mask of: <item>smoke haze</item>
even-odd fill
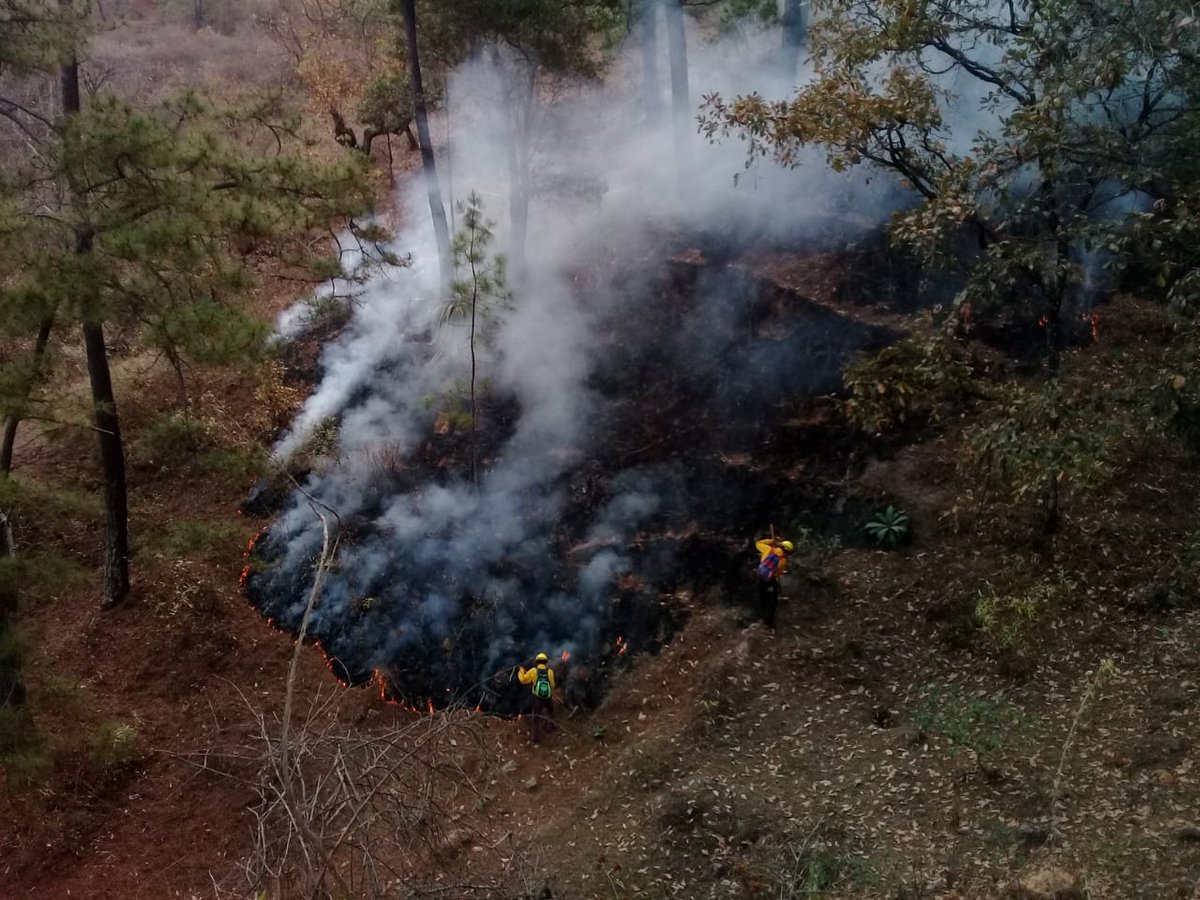
[[[411,700],[489,702],[488,677],[539,651],[587,658],[642,616],[649,622],[682,576],[675,568],[679,542],[647,537],[679,531],[707,509],[683,460],[656,459],[652,434],[646,457],[613,451],[615,441],[629,441],[630,404],[684,397],[689,447],[705,448],[713,430],[743,425],[752,435],[778,383],[797,393],[835,388],[843,358],[815,360],[802,334],[786,342],[759,336],[749,318],[746,280],[717,273],[701,275],[685,309],[671,309],[662,297],[670,255],[697,243],[712,253],[762,242],[833,247],[875,229],[907,196],[888,179],[833,173],[816,150],[791,172],[766,163],[745,171],[745,148],[735,140],[712,146],[694,132],[681,160],[666,111],[660,124],[642,120],[635,76],[617,77],[605,85],[571,85],[543,112],[533,141],[527,275],[515,288],[514,308],[487,323],[492,338],[481,348],[480,378],[487,380],[479,485],[468,482],[464,432],[429,443],[449,394],[462,395],[469,368],[466,328],[439,324],[438,269],[422,183],[413,178],[402,202],[415,226],[395,239],[393,251],[413,256],[412,267],[373,279],[360,293],[349,327],[323,352],[320,381],[275,453],[289,458],[329,419],[337,421],[337,448],[303,486],[314,499],[336,511],[343,529],[336,560],[311,625],[341,678],[358,682],[383,667],[396,691]],[[498,229],[494,250],[506,248],[508,125],[501,114],[506,73],[478,59],[452,75],[448,96],[449,153],[440,147],[443,188],[457,199],[477,189]],[[321,527],[304,495],[296,493],[257,550],[266,565],[251,575],[247,587],[254,602],[284,628],[297,628],[321,543]],[[772,34],[688,46],[693,100],[710,91],[787,96],[795,79],[771,76]],[[682,198],[675,193],[678,164],[691,174]],[[452,465],[435,457],[455,451]],[[631,48],[617,71],[637,55]]]

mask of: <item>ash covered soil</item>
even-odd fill
[[[1165,535],[1186,531],[1198,484],[1193,460],[1168,442],[1131,448],[1109,490],[1076,500],[1053,549],[1021,544],[1030,519],[956,474],[954,431],[870,461],[854,478],[850,490],[869,494],[884,489],[914,514],[918,539],[901,553],[853,548],[811,555],[791,578],[776,634],[751,623],[724,598],[700,591],[689,599],[693,613],[682,633],[656,657],[634,659],[595,714],[566,719],[548,744],[531,749],[516,728],[497,736],[497,757],[480,777],[483,809],[450,846],[446,880],[494,869],[556,897],[1141,898],[1195,897],[1198,885],[1196,670],[1200,621],[1195,592],[1169,604],[1161,602],[1163,560],[1156,548]],[[1013,589],[1049,569],[1071,582],[1026,644],[999,652],[981,634],[972,612],[987,583]],[[1103,377],[1107,353],[1150,348],[1141,337],[1103,339],[1071,357],[1069,379]],[[1152,313],[1125,297],[1102,313],[1112,333],[1138,334]]]
[[[812,524],[812,470],[837,489],[847,521],[892,501],[913,514],[914,542],[895,552],[814,541],[796,561],[775,633],[752,621],[750,584],[724,572],[742,571],[754,516],[728,526],[727,545],[684,565],[669,594],[680,615],[679,631],[655,654],[631,652],[607,660],[607,691],[594,709],[559,710],[559,730],[534,748],[521,721],[473,716],[478,742],[464,760],[469,777],[447,798],[447,818],[423,864],[428,888],[452,897],[783,897],[972,898],[1055,895],[1106,898],[1194,897],[1200,877],[1196,716],[1200,614],[1194,594],[1163,594],[1164,539],[1193,530],[1198,478],[1193,459],[1168,440],[1133,443],[1106,490],[1066,501],[1061,532],[1050,547],[1029,540],[1034,514],[957,473],[958,427],[896,447],[847,435],[819,399],[792,408],[768,444],[708,448],[731,478],[771,470],[773,495],[757,512],[782,531]],[[232,540],[170,558],[142,548],[136,594],[122,610],[100,616],[87,587],[64,588],[24,613],[38,637],[29,669],[31,693],[69,682],[87,693],[87,713],[136,724],[141,741],[137,758],[99,774],[84,760],[37,796],[8,789],[0,896],[144,898],[214,896],[214,884],[230,885],[250,844],[250,788],[196,764],[236,749],[254,710],[280,710],[291,641],[250,610],[237,585],[240,560],[230,549],[257,530],[243,521]],[[140,533],[165,530],[185,514],[165,498],[189,491],[187,518],[232,523],[242,484],[149,464],[133,467]],[[999,652],[978,627],[972,611],[988,584],[1016,592],[1049,571],[1068,582],[1024,646]],[[1103,379],[1113,352],[1154,353],[1154,313],[1128,297],[1103,309],[1098,343],[1068,355],[1065,378]],[[315,652],[302,654],[300,691],[337,690],[363,734],[414,715],[365,690],[340,687]],[[29,524],[34,537],[88,558],[96,533]],[[226,412],[249,416],[252,399],[240,384],[214,382],[198,393]],[[817,453],[836,439],[849,442],[837,467],[822,468]],[[171,390],[167,374],[138,372],[146,393]],[[61,707],[39,713],[51,732],[73,714]]]

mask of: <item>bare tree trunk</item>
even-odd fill
[[[173,343],[168,343],[165,352],[171,365],[176,378],[176,385],[180,407],[186,416],[190,414],[191,407],[184,367],[184,362],[177,349]]]
[[[689,147],[691,131],[690,122],[692,107],[689,95],[687,49],[683,15],[682,0],[667,0],[665,9],[670,65],[672,96],[673,120],[677,168],[677,181],[681,200],[686,197],[690,184]]]
[[[129,591],[127,490],[123,446],[107,357],[102,324],[92,318],[84,322],[83,331],[89,378],[92,390],[95,427],[97,431],[105,489],[106,533],[102,608],[110,608],[125,598]]]
[[[16,611],[18,596],[16,581],[6,577],[0,580],[0,622]],[[0,512],[0,559],[7,559],[15,556],[15,549],[10,521],[5,513]],[[0,704],[4,703],[4,698],[0,696]]]
[[[660,4],[660,0],[641,0],[639,16],[640,20],[640,42],[642,65],[642,83],[641,88],[643,109],[646,120],[651,123],[657,122],[661,114],[661,89],[659,79],[657,22]]]
[[[0,474],[7,475],[11,472],[15,440],[21,417],[19,410],[29,398],[34,386],[39,379],[44,368],[49,338],[53,327],[54,315],[46,315],[40,324],[33,353],[31,377],[18,406],[18,411],[14,411],[5,421],[2,440],[0,440]]]
[[[83,311],[83,333],[88,374],[92,392],[95,424],[105,485],[105,505],[106,521],[104,585],[101,608],[110,608],[125,598],[129,591],[128,548],[128,510],[123,447],[101,320],[96,313],[95,297],[82,297],[80,306]],[[64,117],[69,117],[80,113],[81,101],[77,58],[73,55],[61,70],[61,88]],[[75,236],[76,254],[90,254],[94,235],[87,225],[78,225]],[[73,203],[82,203],[72,185]]]
[[[531,151],[536,84],[536,72],[531,71],[526,82],[522,86],[523,92],[521,96],[511,98],[509,118],[511,124],[509,138],[510,197],[510,233],[509,261],[511,274],[517,283],[523,281],[526,269],[526,250],[528,226],[530,169],[532,164]]]
[[[414,110],[421,156],[438,251],[443,287],[448,287],[451,280],[450,239],[445,209],[441,195],[428,120],[427,106],[418,54],[415,0],[398,0],[404,19],[411,84],[414,100]]]
[[[526,248],[528,224],[528,193],[525,174],[518,145],[517,128],[510,133],[509,155],[509,176],[510,180],[509,203],[510,232],[509,253],[510,270],[516,283],[521,283],[525,274]]]
[[[784,10],[782,18],[782,67],[785,77],[794,79],[798,67],[800,51],[805,42],[808,22],[808,0],[784,0]]]
[[[16,707],[24,704],[26,697],[26,690],[19,671],[19,660],[11,658],[4,663],[0,663],[0,707]],[[19,586],[14,572],[10,569],[3,572],[0,582],[0,633],[6,632],[11,626],[11,617],[16,613],[19,596]],[[10,522],[4,513],[0,513],[0,560],[6,560],[16,555]]]

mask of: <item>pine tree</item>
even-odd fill
[[[363,161],[352,157],[334,166],[317,165],[282,151],[294,123],[272,122],[269,152],[264,141],[253,144],[252,123],[270,122],[267,109],[217,110],[193,92],[150,109],[138,109],[109,94],[82,101],[77,63],[70,44],[80,32],[78,20],[57,19],[67,36],[38,65],[59,63],[63,116],[40,134],[35,167],[6,179],[0,223],[0,245],[12,274],[0,290],[0,316],[31,306],[66,329],[71,322],[82,328],[106,493],[106,543],[103,606],[119,602],[128,590],[128,520],[123,447],[104,334],[106,324],[140,325],[144,338],[173,358],[213,363],[255,349],[265,329],[241,308],[240,297],[254,281],[245,251],[249,245],[292,266],[312,257],[300,237],[368,207],[370,194]],[[43,213],[36,185],[56,183],[67,197],[63,207],[50,216]],[[23,405],[19,401],[8,410],[11,420]]]
[[[458,205],[462,220],[461,228],[455,236],[452,248],[456,277],[451,286],[451,298],[443,310],[443,321],[464,320],[469,324],[470,373],[469,378],[471,463],[472,481],[478,483],[478,405],[477,392],[478,370],[477,351],[484,326],[496,310],[507,304],[510,299],[507,283],[505,256],[498,254],[493,255],[488,252],[493,238],[493,224],[484,218],[482,198],[472,190],[465,202]]]

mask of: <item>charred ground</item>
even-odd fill
[[[494,646],[498,618],[526,617],[540,625],[539,605],[563,596],[561,679],[569,706],[591,708],[618,653],[659,650],[686,617],[675,596],[681,585],[706,584],[740,603],[751,595],[752,538],[777,523],[803,524],[814,540],[859,543],[868,504],[847,495],[847,475],[863,449],[857,436],[827,420],[817,399],[837,389],[848,360],[900,337],[897,310],[922,302],[915,284],[909,293],[895,285],[896,257],[877,245],[869,268],[841,236],[813,241],[798,262],[831,279],[822,257],[838,260],[856,275],[852,286],[838,284],[833,300],[821,302],[775,280],[727,242],[714,251],[689,247],[684,236],[659,234],[636,254],[610,251],[605,261],[583,260],[573,272],[580,305],[592,318],[590,355],[599,361],[584,384],[592,403],[589,446],[549,448],[562,464],[557,476],[522,493],[523,516],[548,519],[540,543],[494,560],[437,565],[389,534],[387,508],[401,495],[420,505],[426,492],[461,483],[474,451],[484,479],[505,463],[521,411],[517,399],[487,390],[474,431],[447,412],[444,397],[429,405],[425,438],[407,455],[387,446],[370,450],[369,499],[339,526],[339,548],[353,568],[363,549],[378,571],[362,579],[336,561],[328,578],[349,598],[327,617],[315,616],[311,638],[322,646],[331,670],[349,684],[379,681],[387,695],[418,708],[464,704],[495,712],[517,712],[524,698],[512,678],[512,663],[528,655],[524,647],[507,646],[499,666]],[[316,566],[316,544],[301,561],[268,527],[247,570],[246,588],[252,602],[279,626],[296,633]],[[592,638],[569,631],[576,596],[581,609],[600,618]],[[595,561],[610,548],[621,555],[604,574],[594,575]],[[326,458],[315,482],[334,479],[339,461]],[[489,593],[497,583],[523,598],[515,604]],[[418,342],[406,351],[422,359],[435,351]],[[404,376],[381,370],[370,383]],[[431,630],[423,639],[408,639],[412,628]],[[445,625],[427,625],[431,615],[446,615]],[[375,545],[383,545],[388,562],[379,565]],[[876,291],[873,304],[853,292]],[[369,389],[348,405],[370,402]]]
[[[465,764],[471,780],[446,787],[445,816],[419,846],[413,889],[512,898],[548,887],[554,897],[774,897],[801,890],[837,897],[1002,898],[1015,878],[1055,869],[1104,899],[1191,897],[1198,875],[1193,841],[1197,758],[1195,647],[1200,646],[1194,573],[1172,568],[1172,550],[1195,529],[1196,468],[1186,443],[1167,437],[1132,440],[1103,490],[1069,499],[1058,539],[1048,546],[1033,539],[1036,510],[990,491],[959,467],[961,421],[887,444],[853,433],[823,398],[774,403],[768,428],[714,414],[697,430],[695,406],[632,375],[619,385],[642,386],[620,413],[629,435],[573,469],[566,483],[574,498],[560,548],[568,555],[590,508],[608,497],[610,472],[631,462],[677,466],[689,504],[678,533],[657,522],[629,542],[639,567],[673,549],[672,580],[618,583],[612,595],[614,621],[651,609],[668,596],[673,618],[644,630],[664,645],[656,655],[608,650],[592,662],[602,685],[539,751],[528,747],[523,723],[479,716]],[[252,764],[213,763],[236,753],[252,714],[280,708],[290,642],[248,607],[237,585],[239,544],[259,527],[236,517],[244,477],[214,473],[202,452],[155,459],[136,441],[132,463],[140,577],[128,607],[99,616],[88,583],[45,584],[21,614],[32,647],[27,667],[30,704],[57,774],[36,791],[9,783],[1,894],[116,897],[206,896],[237,883],[235,862],[250,851]],[[1101,310],[1100,339],[1064,359],[1066,383],[1106,383],[1125,354],[1163,355],[1173,331],[1162,311],[1125,296]],[[788,587],[777,634],[766,633],[745,613],[748,539],[767,523],[842,540],[809,544]],[[1019,593],[1050,574],[1069,583],[1046,608],[1030,645],[999,649],[974,615],[981,592]],[[836,302],[837,257],[775,252],[742,263],[746,276],[786,282],[793,292],[778,294],[785,335],[789,303]],[[96,513],[28,507],[15,520],[27,543],[95,566]],[[222,376],[197,389],[200,414],[265,426],[253,385]],[[345,690],[339,720],[365,737],[414,715],[365,690]],[[899,553],[867,547],[860,524],[887,501],[912,513],[915,543]],[[27,447],[38,477],[93,488],[82,445],[72,465]],[[430,433],[418,472],[435,480],[462,454],[462,435]],[[166,370],[134,364],[121,370],[125,397],[173,390]],[[337,687],[317,653],[304,653],[300,693]],[[103,755],[104,721],[132,726],[138,742],[124,755]],[[206,540],[178,546],[162,542],[196,520],[207,523]],[[690,253],[670,268],[685,283],[704,267]],[[637,304],[665,317],[685,313],[642,296]],[[733,396],[763,396],[756,384],[726,386]],[[1103,660],[1112,660],[1116,673],[1097,683]],[[150,424],[133,411],[131,434]],[[648,349],[642,372],[660,371]],[[888,311],[865,306],[877,326]]]

